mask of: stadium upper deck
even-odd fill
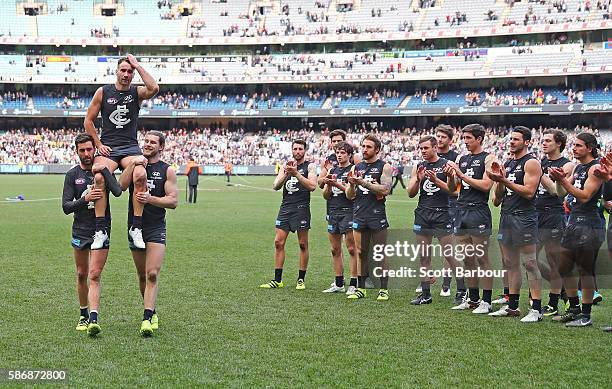
[[[316,43],[354,41],[373,41],[543,33],[551,32],[608,29],[612,28],[610,0],[587,1],[579,0],[500,1],[496,0],[389,0],[383,4],[374,0],[194,0],[175,1],[133,0],[128,1],[108,0],[41,0],[37,1],[5,0],[0,3],[0,44],[145,45],[206,45],[292,43],[307,42]]]
[[[608,73],[612,72],[612,45],[607,42],[593,44],[586,48],[578,44],[550,45],[517,48],[513,47],[468,49],[338,53],[251,55],[197,56],[140,56],[139,61],[147,66],[160,84],[273,83],[334,82],[469,79],[548,76]],[[0,83],[86,83],[95,84],[113,82],[115,65],[118,57],[104,56],[42,55],[38,56],[0,55]]]

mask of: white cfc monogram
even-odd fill
[[[109,115],[109,119],[114,125],[115,123],[116,128],[122,128],[129,123],[130,123],[131,119],[124,117],[130,112],[126,105],[117,105],[116,109]]]
[[[466,176],[471,178],[474,177],[474,169],[472,168],[468,168],[465,173],[465,177]],[[462,182],[463,188],[463,189],[467,189],[466,190],[470,188],[470,185],[465,181]]]

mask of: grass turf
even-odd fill
[[[0,203],[0,368],[69,368],[69,386],[247,386],[404,387],[430,386],[489,387],[493,386],[572,387],[580,386],[605,387],[612,385],[610,354],[612,335],[599,331],[599,325],[612,324],[612,310],[607,301],[593,308],[594,328],[571,330],[549,320],[535,325],[524,325],[514,319],[481,317],[467,312],[450,312],[450,300],[437,297],[438,287],[434,287],[434,305],[415,307],[408,304],[415,290],[407,288],[391,290],[390,302],[376,303],[374,290],[365,301],[348,302],[343,295],[325,295],[321,292],[333,280],[324,214],[324,203],[318,191],[313,195],[310,262],[305,291],[295,291],[294,283],[297,273],[297,244],[294,236],[289,237],[284,277],[288,287],[280,290],[261,290],[256,287],[273,276],[273,227],[281,195],[270,190],[272,177],[233,178],[243,186],[226,187],[222,177],[203,178],[197,206],[185,204],[182,190],[179,208],[168,213],[168,243],[166,261],[162,269],[158,305],[160,328],[150,340],[138,336],[142,305],[125,232],[127,196],[112,200],[113,222],[111,251],[104,271],[100,319],[103,332],[94,340],[74,330],[78,314],[74,264],[70,242],[71,217],[62,214],[60,201],[63,176],[11,176],[1,175],[0,180],[0,199],[21,194],[33,202]],[[415,204],[400,190],[387,202],[391,227],[408,231]],[[526,312],[524,297],[521,308]],[[178,187],[184,188],[182,177]]]

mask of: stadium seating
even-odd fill
[[[203,94],[198,98],[190,98],[186,95],[181,95],[178,101],[186,101],[188,105],[178,107],[177,99],[164,99],[165,94],[172,96],[172,92],[162,90],[162,101],[150,104],[145,102],[144,106],[150,109],[170,109],[169,101],[173,102],[172,108],[177,109],[235,109],[256,108],[262,110],[268,109],[268,102],[257,99],[257,105],[242,102],[242,98],[236,103],[235,94],[229,95],[224,103],[221,99],[221,95],[213,94],[212,98],[206,100]],[[487,89],[475,90],[437,91],[437,100],[431,100],[427,98],[423,101],[422,97],[411,94],[401,93],[394,97],[383,96],[385,100],[384,107],[398,107],[405,99],[407,108],[426,106],[443,106],[458,107],[468,105],[465,100],[465,94],[469,92],[479,93],[483,101]],[[51,109],[55,108],[70,109],[82,109],[82,106],[76,106],[79,101],[85,105],[89,104],[90,95],[81,95],[75,98],[42,96],[38,95],[33,96],[31,100],[9,101],[3,99],[0,92],[0,108],[17,108],[24,109],[28,106],[39,109]],[[308,95],[288,94],[283,96],[281,101],[275,100],[269,108],[275,109],[290,108],[295,108],[298,100],[303,101],[303,109],[321,108],[327,97],[323,95],[320,99],[310,99]],[[362,91],[358,97],[353,96],[336,101],[335,95],[330,98],[330,107],[339,108],[365,108],[378,106],[377,102],[367,98],[368,93]],[[612,99],[612,95],[602,89],[584,91],[584,103],[609,103]],[[525,98],[531,95],[532,89],[509,89],[496,91],[498,96],[521,96]],[[564,90],[557,88],[543,88],[544,96],[550,95],[558,99],[558,103],[568,103],[567,98],[564,94]],[[70,108],[63,105],[66,100],[70,100]],[[236,91],[241,97],[243,92]]]
[[[244,0],[230,0],[223,2],[208,0],[199,3],[192,16],[182,17],[178,11],[178,1],[170,9],[164,6],[159,9],[155,1],[143,0],[122,1],[116,16],[100,16],[92,0],[47,0],[46,11],[37,16],[25,16],[15,0],[0,1],[0,35],[39,37],[59,37],[84,38],[92,36],[92,30],[98,29],[101,37],[161,38],[286,35],[299,35],[376,32],[419,31],[491,27],[500,27],[506,22],[520,25],[547,24],[601,20],[610,13],[592,4],[588,12],[582,0],[566,0],[566,12],[559,12],[552,1],[541,2],[521,1],[504,2],[493,0],[472,1],[450,0],[436,2],[435,7],[419,8],[415,6],[416,2],[396,0],[381,3],[375,0],[362,0],[353,2],[351,10],[341,10],[341,3],[331,0],[285,0],[281,2],[271,2],[271,6],[261,12],[252,1]],[[68,8],[59,13],[59,4],[65,4]],[[138,18],[139,23],[133,23],[134,18]],[[289,8],[283,13],[284,5]]]

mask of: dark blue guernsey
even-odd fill
[[[449,209],[449,195],[425,177],[420,184],[420,188],[418,204],[418,208],[431,209]],[[432,163],[425,161],[418,164],[417,169],[421,166],[424,166],[426,170],[431,170],[435,172],[437,177],[444,182],[446,182],[447,177],[443,170],[448,161],[443,158],[438,158],[438,161]]]
[[[129,91],[118,91],[114,85],[103,85],[103,97],[101,109],[102,123],[102,131],[100,140],[104,145],[112,147],[138,145],[137,136],[137,127],[139,111],[139,101],[138,97],[137,86],[130,86]]]
[[[514,213],[531,212],[535,212],[535,195],[531,198],[526,198],[511,190],[506,187],[505,190],[505,195],[502,201],[501,212],[510,214]],[[512,159],[503,164],[505,169],[507,179],[512,182],[519,185],[524,185],[525,169],[525,164],[530,160],[536,158],[532,155],[528,153],[517,160],[516,159]]]
[[[540,184],[536,196],[536,209],[541,212],[552,210],[560,212],[563,212],[563,204],[564,198],[552,195]],[[566,157],[561,157],[555,160],[550,160],[545,156],[541,161],[541,165],[543,174],[548,174],[548,169],[552,167],[561,168],[570,161]]]
[[[297,177],[289,176],[283,188],[283,199],[280,207],[292,207],[303,206],[310,207],[310,191],[303,186],[298,180]],[[308,176],[308,170],[310,162],[304,161],[302,164],[297,166],[297,171],[303,176],[307,178]]]
[[[353,202],[347,199],[345,192],[335,187],[331,187],[331,196],[327,202],[328,210],[328,215],[334,212],[343,211],[347,211],[352,212],[353,206]],[[332,175],[336,175],[336,180],[346,185],[348,181],[348,174],[354,165],[350,164],[346,167],[337,166],[331,169],[330,172]]]
[[[85,201],[85,195],[93,186],[94,179],[91,171],[82,169],[79,164],[69,170],[66,174],[64,184],[62,199],[62,205],[63,211],[67,214],[74,213],[73,230],[83,230],[87,231],[95,229],[95,215],[94,202],[89,202]],[[106,217],[110,219],[110,208],[108,200],[105,213]]]
[[[328,171],[328,173],[335,168],[338,164],[337,157],[335,153],[331,154],[325,160],[331,163],[331,167]],[[330,213],[329,202],[329,200],[326,205],[326,213],[328,214]]]
[[[152,164],[148,164],[146,168],[147,174],[147,187],[151,196],[158,197],[164,197],[166,194],[165,189],[165,185],[167,178],[167,170],[170,165],[162,161],[159,161]],[[143,226],[152,227],[165,226],[165,221],[166,209],[149,204],[145,204],[142,217]],[[132,200],[134,189],[133,184],[130,187],[130,193],[128,219],[128,226],[132,226],[132,214],[133,216]]]
[[[356,196],[353,209],[354,211],[354,216],[358,218],[365,218],[382,216],[386,217],[385,201],[385,197],[376,195],[366,188],[359,185],[356,188]],[[355,166],[355,172],[363,175],[365,181],[372,182],[377,184],[381,184],[381,178],[385,162],[379,159],[372,163],[361,162]]]
[[[326,159],[328,161],[332,163],[332,167],[334,167],[338,165],[337,157],[335,153],[334,154],[330,154]]]
[[[459,207],[466,208],[476,206],[488,206],[488,202],[489,192],[484,192],[471,187],[467,182],[462,181],[460,190],[457,202]],[[475,179],[482,179],[485,172],[485,160],[489,153],[483,151],[481,153],[474,155],[471,154],[461,157],[459,161],[459,168],[464,174]]]
[[[583,203],[578,202],[576,198],[572,197],[570,206],[571,208],[570,215],[591,216],[599,218],[599,212],[598,203],[603,193],[603,185],[601,185],[587,202]],[[598,160],[594,160],[586,164],[577,164],[574,171],[574,182],[573,186],[582,190],[589,176],[588,171],[594,165],[598,163]]]
[[[459,155],[456,151],[452,149],[445,153],[438,153],[438,156],[445,159],[449,161],[456,162]],[[454,196],[449,196],[451,195],[448,196],[449,202],[449,206],[451,209],[457,207],[457,198]]]

